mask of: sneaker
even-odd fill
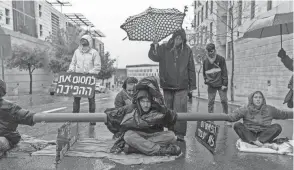
[[[160,150],[154,154],[157,156],[177,156],[181,154],[181,148],[179,146],[172,144],[168,144],[170,145],[161,146]]]

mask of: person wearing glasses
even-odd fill
[[[227,92],[228,80],[228,76],[225,58],[221,56],[216,53],[215,45],[213,43],[209,43],[206,47],[207,55],[203,62],[203,72],[204,82],[208,87],[208,112],[213,114],[214,110],[214,104],[217,90],[220,96],[220,97],[223,110],[224,113],[228,114],[228,105]],[[231,123],[227,123],[228,125]]]
[[[124,106],[132,104],[132,102],[134,90],[135,85],[139,82],[138,81],[135,77],[127,77],[123,84],[122,88],[123,88],[117,95],[114,102],[115,108],[119,108]]]

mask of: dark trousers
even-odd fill
[[[80,111],[80,103],[81,97],[74,97],[73,108],[73,113],[79,113]],[[95,113],[96,104],[95,101],[95,92],[92,98],[88,98],[89,106],[89,112],[91,113]],[[94,124],[93,122],[92,124]]]
[[[164,97],[166,106],[170,109],[175,110],[178,114],[179,112],[186,113],[187,111],[187,105],[188,99],[187,95],[188,91],[186,90],[169,90],[165,89],[163,90],[164,94]],[[168,129],[174,131],[175,135],[179,135],[186,136],[187,124],[187,122],[185,121],[177,121],[174,127]]]
[[[217,91],[218,91],[220,97],[223,110],[224,113],[228,114],[228,104],[227,93],[227,89],[223,90],[222,91],[220,87],[218,88],[216,88],[208,86],[208,111],[209,113],[213,113],[214,111],[214,104]]]
[[[267,129],[261,132],[255,132],[251,131],[245,127],[243,123],[239,122],[238,122],[234,124],[234,129],[237,134],[244,142],[251,143],[254,141],[258,140],[257,139],[262,143],[267,143],[271,142],[281,133],[282,129],[282,127],[278,124],[274,124],[270,125]]]

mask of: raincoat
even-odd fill
[[[2,98],[0,98],[0,136],[4,137],[8,140],[11,147],[15,146],[20,140],[21,138],[20,134],[17,131],[18,124],[21,124],[33,126],[34,125],[33,118],[34,113],[27,110],[23,109],[19,106],[9,101]]]
[[[184,29],[176,31],[168,42],[159,46],[156,51],[154,45],[152,44],[148,55],[151,60],[155,62],[159,62],[160,85],[164,89],[168,89],[179,90],[183,89],[192,90],[196,90],[196,78],[195,67],[192,50],[186,43],[186,35]],[[174,39],[179,35],[182,37],[183,43],[178,47],[174,47]]]
[[[133,99],[133,104],[125,107],[118,108],[106,109],[105,113],[107,114],[107,122],[105,123],[108,129],[113,133],[122,132],[122,136],[118,139],[111,150],[111,152],[118,152],[122,151],[124,144],[123,136],[125,131],[130,130],[141,131],[147,133],[153,133],[163,131],[163,127],[169,127],[174,125],[177,118],[177,113],[165,107],[163,98],[160,92],[158,84],[154,77],[146,77],[141,80],[136,86],[136,92]],[[151,97],[151,110],[147,113],[143,113],[139,104],[138,99],[141,96],[138,96],[140,90],[148,90],[149,94]]]
[[[229,114],[229,118],[231,122],[234,122],[243,119],[243,123],[247,129],[251,131],[258,132],[264,131],[268,127],[271,125],[273,119],[292,119],[293,117],[293,111],[286,111],[280,110],[272,106],[266,104],[266,100],[264,96],[260,91],[257,91],[249,95],[248,100],[248,105],[239,108],[232,113]],[[262,107],[257,108],[254,106],[253,101],[253,97],[256,92],[260,92],[262,94],[263,98],[263,102],[261,106]]]
[[[68,70],[72,72],[82,73],[86,73],[97,74],[100,72],[101,68],[101,59],[99,54],[95,49],[91,48],[93,43],[92,40],[91,36],[87,35],[82,36],[82,39],[86,39],[89,43],[89,47],[86,48],[81,45],[79,47],[74,53],[73,57]]]

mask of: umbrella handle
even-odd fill
[[[280,32],[281,44],[281,50],[282,48],[282,24],[280,24]]]

